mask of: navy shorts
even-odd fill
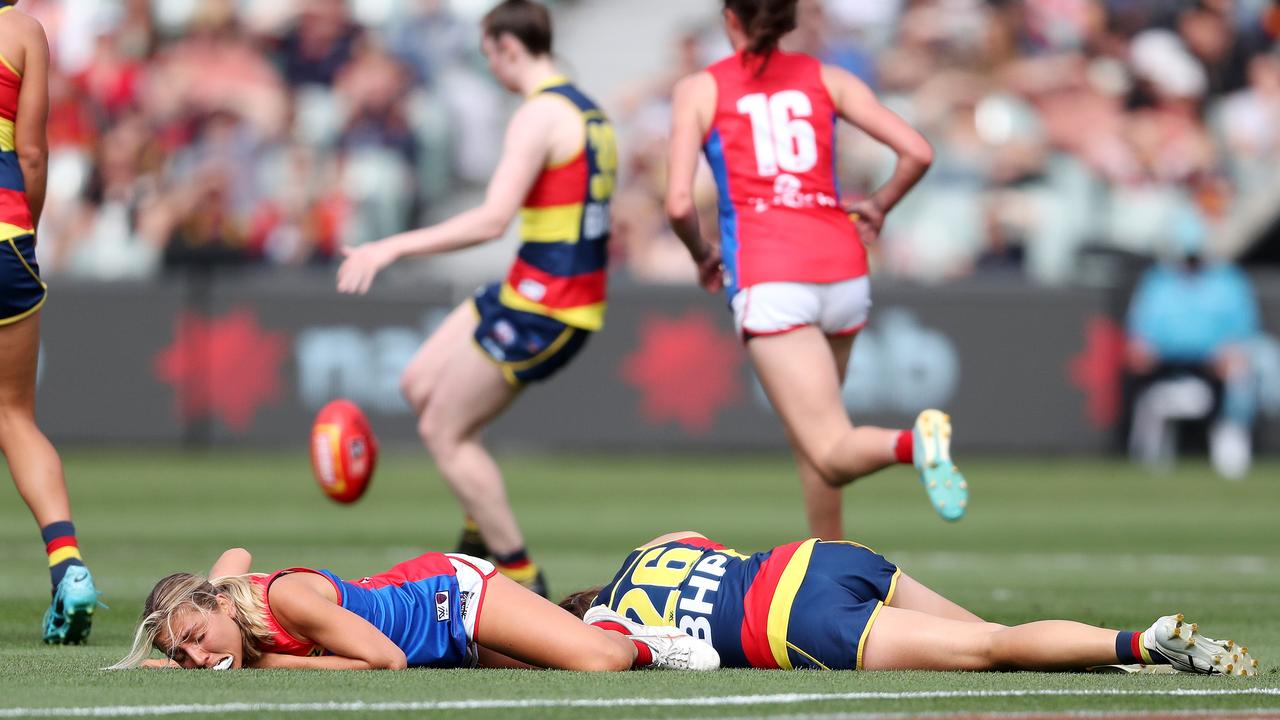
[[[515,386],[548,379],[566,365],[581,349],[592,333],[586,330],[570,326],[553,318],[513,309],[501,303],[499,299],[501,284],[492,284],[479,289],[473,301],[480,320],[473,337],[481,350],[500,367],[508,382]]]
[[[892,598],[900,571],[894,564],[865,546],[849,542],[818,542],[814,547],[808,567],[792,605],[787,630],[788,655],[794,668],[830,669],[860,669],[864,645],[880,608]]]
[[[35,256],[35,241],[33,235],[25,235],[0,241],[0,325],[15,323],[35,313],[44,303],[47,292],[46,286],[40,278],[38,265]]]

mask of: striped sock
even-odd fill
[[[514,581],[526,585],[532,583],[537,576],[539,568],[529,557],[526,549],[522,548],[511,553],[499,555],[495,554],[494,560],[498,570],[505,576]]]
[[[49,524],[41,529],[42,537],[45,543],[48,556],[51,582],[55,591],[69,567],[83,564],[76,537],[73,523],[69,521],[62,521]]]
[[[1139,632],[1130,632],[1120,631],[1116,639],[1116,653],[1120,664],[1169,664],[1168,660],[1158,653],[1153,653],[1148,650],[1144,642],[1143,633]]]
[[[607,620],[592,623],[592,626],[606,631],[618,633],[627,637],[635,646],[637,653],[631,669],[646,668],[653,663],[652,650],[646,643],[630,635],[628,629],[619,623]]]

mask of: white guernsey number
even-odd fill
[[[762,177],[774,177],[780,172],[803,173],[813,170],[818,160],[818,154],[815,128],[808,119],[813,113],[812,103],[807,95],[797,90],[787,90],[770,95],[757,93],[742,97],[737,104],[738,111],[750,118],[759,172]]]

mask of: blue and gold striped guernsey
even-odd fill
[[[509,308],[553,318],[571,327],[594,331],[603,326],[606,301],[608,242],[610,231],[610,203],[616,182],[617,154],[613,127],[597,105],[561,75],[544,82],[530,97],[547,94],[563,97],[579,111],[585,126],[584,148],[571,160],[545,167],[522,206],[520,232],[522,246],[501,290],[500,302]]]

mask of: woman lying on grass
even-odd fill
[[[272,668],[349,670],[476,667],[533,667],[588,671],[620,671],[634,668],[715,669],[719,660],[713,648],[671,627],[640,629],[636,638],[594,628],[499,573],[486,561],[465,555],[430,553],[399,564],[385,572],[350,583],[325,570],[293,568],[269,574],[250,574],[251,554],[239,548],[224,552],[206,578],[185,572],[161,579],[147,598],[130,654],[112,668],[175,667],[194,669]],[[147,659],[153,647],[168,659]]]
[[[1204,674],[1255,675],[1258,667],[1246,648],[1205,637],[1179,614],[1161,617],[1145,632],[1121,632],[1063,620],[1046,620],[1011,627],[987,622],[907,576],[887,559],[858,543],[811,540],[789,543],[748,557],[691,531],[660,536],[629,554],[610,584],[570,596],[561,605],[600,628],[633,635],[643,626],[673,625],[715,646],[724,667],[898,670],[1076,670],[1105,665],[1166,665],[1180,671]]]

